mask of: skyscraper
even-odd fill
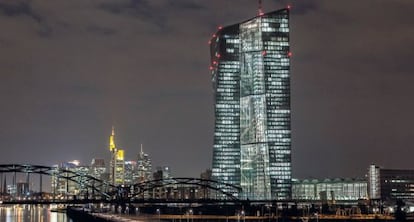
[[[140,152],[137,157],[137,164],[138,178],[138,182],[143,182],[151,180],[152,176],[152,164],[148,154],[146,153],[144,153],[142,143]]]
[[[241,186],[243,192],[238,194],[240,198],[259,199],[289,199],[291,194],[291,139],[290,96],[290,58],[291,54],[289,48],[289,9],[283,9],[276,11],[259,15],[242,23],[220,28],[210,41],[212,82],[215,94],[215,125],[212,174],[214,179],[223,182]]]
[[[112,132],[109,141],[109,148],[111,152],[110,171],[110,182],[114,185],[120,185],[124,184],[125,174],[124,150],[117,147],[115,143],[115,131],[113,126],[112,128]]]
[[[138,183],[138,179],[137,162],[135,161],[125,161],[124,170],[125,172],[124,181],[126,185],[132,185]]]
[[[104,159],[97,158],[93,158],[95,159],[92,159],[89,171],[89,175],[90,175],[98,179],[105,180],[105,179],[107,180],[109,178],[105,178],[107,174],[106,171],[105,163]]]

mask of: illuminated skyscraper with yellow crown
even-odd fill
[[[125,178],[125,167],[124,154],[124,150],[122,149],[117,148],[115,142],[115,131],[113,126],[112,128],[112,132],[109,139],[109,148],[111,153],[110,170],[110,182],[115,185],[120,185],[124,184]]]

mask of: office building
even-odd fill
[[[380,184],[380,168],[377,166],[372,164],[372,165],[369,166],[367,177],[368,181],[368,185],[369,195],[370,199],[381,199]]]
[[[125,184],[128,185],[132,185],[138,183],[138,177],[139,179],[138,173],[137,162],[135,161],[125,161]]]
[[[363,179],[337,178],[335,179],[325,179],[321,180],[315,179],[305,179],[303,180],[293,179],[292,188],[292,199],[299,201],[318,201],[335,203],[336,202],[352,201],[356,203],[359,200],[364,200],[368,199],[368,184],[366,180]]]
[[[106,178],[106,168],[104,159],[94,158],[91,162],[90,171],[89,173],[91,176],[101,180],[105,180]]]
[[[63,170],[61,176],[65,176],[60,178],[58,173],[56,177],[56,175],[52,175],[52,186],[53,194],[63,197],[81,195],[85,194],[87,191],[87,177],[89,174],[90,170],[88,166],[82,166],[78,160],[72,160],[74,161],[64,162],[58,165],[55,165],[57,171]],[[79,175],[70,180],[63,177],[73,177],[74,173]]]
[[[414,170],[408,169],[386,169],[379,167],[375,165],[371,165],[368,170],[369,192],[371,199],[380,199],[384,201],[389,201],[393,202],[396,200],[407,200],[414,201]]]
[[[167,180],[171,178],[172,178],[171,173],[170,167],[166,166],[157,167],[155,172],[153,174],[153,179],[156,180]]]
[[[109,141],[109,148],[111,153],[110,168],[110,182],[114,185],[118,186],[119,185],[123,185],[125,182],[125,167],[124,154],[124,150],[117,147],[115,141],[115,131],[113,126],[112,128],[112,132]]]
[[[151,180],[152,178],[152,164],[151,159],[150,159],[148,154],[146,153],[144,153],[142,143],[140,152],[137,157],[137,168],[138,180],[137,182],[139,183]]]
[[[289,48],[289,9],[280,10],[260,15],[241,23],[219,28],[210,41],[211,59],[211,70],[215,101],[215,124],[212,175],[218,181],[241,186],[243,192],[236,195],[240,198],[247,198],[255,200],[266,199],[273,199],[282,200],[291,198],[291,129],[290,106],[290,58],[291,54]]]

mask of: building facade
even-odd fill
[[[371,165],[368,171],[369,191],[371,199],[380,199],[384,201],[407,200],[414,200],[414,170],[408,169],[387,169],[381,168],[375,165]]]
[[[289,9],[280,10],[260,15],[244,22],[219,29],[210,41],[212,82],[215,94],[215,123],[212,176],[218,181],[241,186],[243,193],[237,194],[240,198],[259,199],[289,199],[291,195],[291,146],[290,101],[290,58],[291,54],[289,48]]]
[[[91,176],[104,181],[107,181],[106,175],[106,171],[105,160],[103,159],[97,158],[93,158],[95,159],[92,159],[90,167],[89,174]]]
[[[368,170],[368,175],[367,173],[369,195],[370,199],[379,199],[381,198],[380,183],[380,169],[379,167],[371,164]]]
[[[109,148],[111,153],[110,170],[110,182],[114,185],[123,185],[125,182],[125,165],[124,154],[124,150],[117,147],[115,143],[115,131],[113,126],[112,128],[112,132],[109,141]]]
[[[124,183],[127,185],[132,185],[138,183],[138,181],[139,175],[138,177],[137,162],[135,161],[125,161],[125,172]]]
[[[58,174],[52,176],[51,180],[52,184],[52,193],[59,197],[63,197],[83,195],[87,192],[87,177],[90,172],[90,167],[81,165],[78,160],[72,160],[74,161],[65,162],[55,166],[57,171],[64,170],[63,176],[68,177],[73,177],[75,174],[80,176],[74,176],[74,180],[70,180],[66,178],[57,176]]]
[[[322,180],[312,179],[308,179],[302,180],[294,179],[292,185],[292,199],[300,201],[328,201],[332,202],[341,201],[356,201],[364,199],[368,199],[368,184],[366,180],[360,179],[348,179],[337,178],[335,179],[326,179]]]
[[[140,152],[137,157],[137,170],[138,178],[137,182],[139,183],[151,180],[152,178],[152,164],[151,159],[150,159],[148,154],[146,153],[144,153],[142,145],[141,144],[141,148]]]

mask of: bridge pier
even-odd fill
[[[43,199],[42,190],[43,190],[42,187],[43,186],[42,183],[42,174],[40,174],[39,179],[40,180],[39,183],[40,184],[39,187],[39,191],[41,199]]]
[[[30,172],[27,172],[26,175],[26,183],[28,187],[28,191],[30,191]]]

